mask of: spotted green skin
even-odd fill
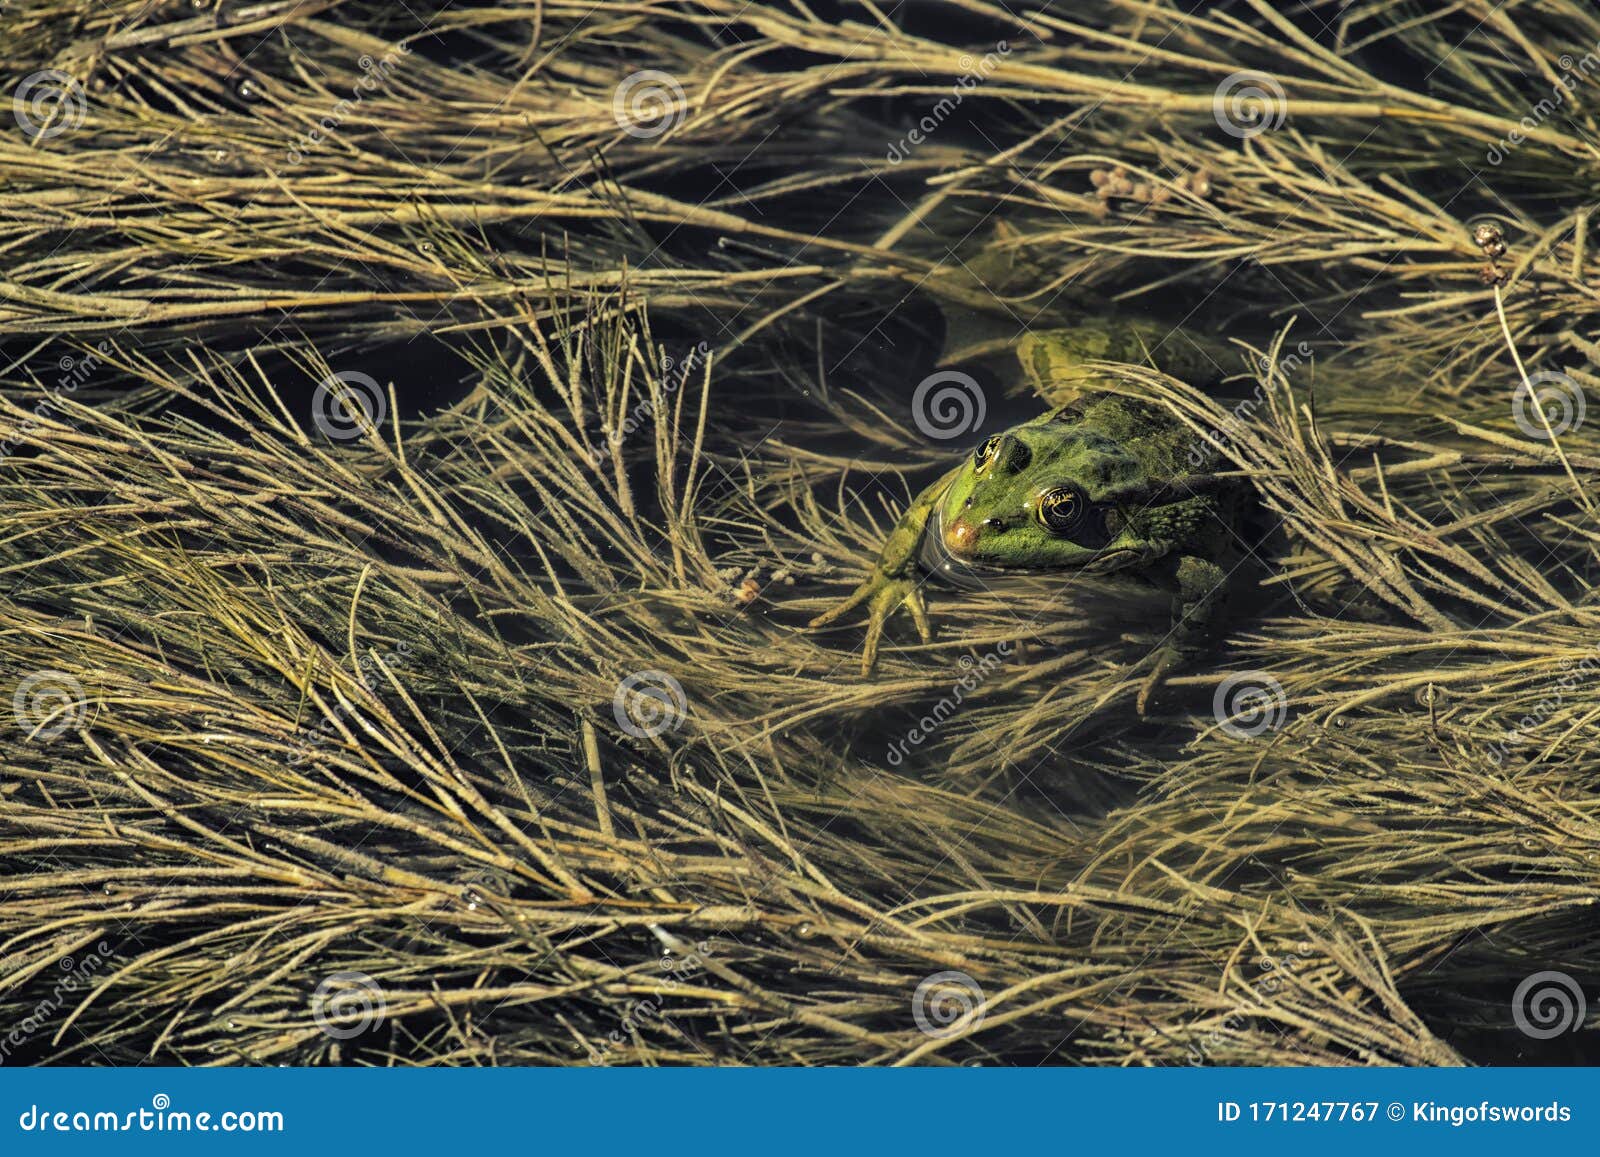
[[[1162,407],[1113,394],[1092,392],[1093,372],[1085,363],[1131,345],[1132,338],[1088,327],[1029,336],[1017,351],[1041,395],[1066,402],[1043,416],[992,438],[917,496],[889,536],[869,577],[842,603],[812,622],[820,627],[865,602],[870,610],[862,667],[871,673],[884,620],[902,605],[909,609],[925,641],[930,640],[920,563],[927,534],[940,533],[951,555],[977,569],[1139,574],[1173,595],[1173,620],[1148,664],[1151,673],[1139,695],[1139,710],[1166,673],[1208,647],[1224,608],[1228,579],[1243,551],[1238,531],[1246,501],[1246,484],[1211,472],[1191,472],[1197,436]],[[1041,496],[1062,487],[1076,487],[1088,501],[1100,532],[1081,542],[1045,527],[1038,516]]]
[[[959,552],[963,561],[982,567],[1088,571],[1094,573],[1147,568],[1168,557],[1210,557],[1220,539],[1228,539],[1230,493],[1208,476],[1192,476],[1186,464],[1195,436],[1153,405],[1105,394],[1006,431],[986,444],[987,454],[970,456],[941,483],[935,505],[944,528],[961,521],[976,527],[975,538]],[[1106,522],[1106,534],[1086,543],[1052,532],[1037,517],[1040,497],[1063,486],[1077,486]]]

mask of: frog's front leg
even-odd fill
[[[1170,576],[1177,586],[1173,606],[1174,624],[1168,636],[1149,659],[1151,669],[1141,685],[1136,700],[1136,710],[1144,715],[1150,697],[1170,675],[1210,648],[1223,613],[1228,577],[1228,573],[1214,561],[1185,555],[1177,558]]]
[[[962,467],[958,466],[921,492],[914,500],[890,533],[869,575],[839,604],[811,621],[808,626],[814,629],[833,622],[864,602],[868,605],[867,633],[863,645],[862,674],[870,674],[875,665],[878,645],[889,616],[902,605],[908,607],[923,643],[932,639],[917,563],[921,543],[934,508]]]

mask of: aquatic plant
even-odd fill
[[[1149,2],[1027,9],[945,0],[909,11],[713,1],[507,5],[11,3],[0,9],[16,129],[0,138],[0,515],[0,687],[10,698],[0,777],[0,993],[5,1061],[433,1064],[1452,1063],[1582,1056],[1582,987],[1600,963],[1595,564],[1594,263],[1588,228],[1600,18],[1576,2],[1247,5],[1207,15]],[[916,475],[972,442],[910,405],[944,341],[989,409],[1042,407],[1008,351],[1019,334],[1080,316],[1085,301],[1167,315],[1237,339],[1240,402],[1122,359],[1097,384],[1158,401],[1192,425],[1198,448],[1252,480],[1269,523],[1263,586],[1211,667],[1183,673],[1147,720],[1134,713],[1138,661],[1160,630],[1137,589],[1033,579],[943,598],[931,645],[894,632],[871,680],[856,674],[860,632],[801,629],[860,576]],[[1574,984],[1553,1033],[1525,982],[1550,971]]]

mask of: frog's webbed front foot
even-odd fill
[[[932,636],[925,601],[920,589],[922,574],[915,561],[936,502],[962,467],[957,466],[916,496],[889,535],[877,561],[866,579],[839,604],[810,621],[808,627],[814,629],[828,625],[862,604],[867,604],[868,616],[861,668],[863,675],[870,675],[875,665],[878,649],[887,619],[902,606],[908,607],[923,643],[932,642]]]
[[[923,643],[931,642],[932,634],[919,582],[915,576],[891,576],[875,565],[872,572],[842,603],[810,621],[809,628],[825,627],[865,602],[868,609],[867,630],[864,642],[861,668],[863,675],[869,675],[875,666],[878,648],[886,624],[890,616],[902,605],[909,609]]]

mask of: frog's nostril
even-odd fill
[[[1006,525],[1003,519],[992,517],[982,520],[981,526],[995,532],[1005,531]]]
[[[978,527],[964,518],[957,518],[950,524],[945,533],[946,546],[953,552],[959,554],[968,554],[975,548],[979,535]]]

